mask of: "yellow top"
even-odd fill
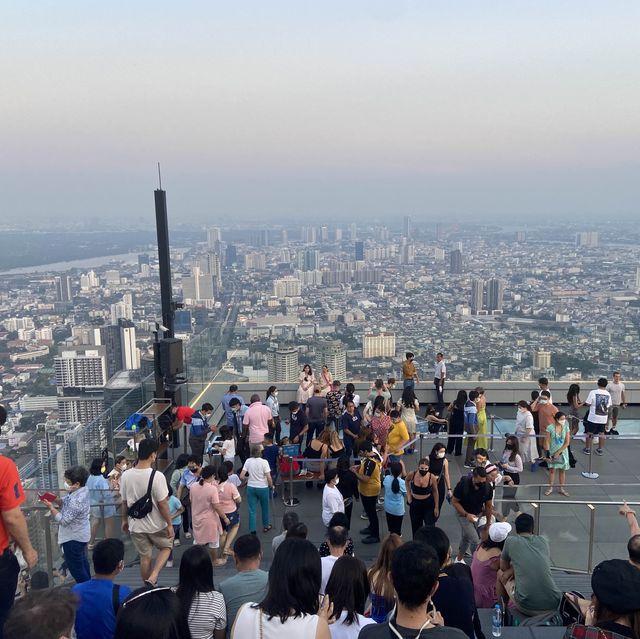
[[[398,456],[404,454],[404,449],[399,447],[410,439],[406,425],[401,419],[399,422],[391,424],[391,428],[389,431],[387,439],[387,445],[389,454]]]
[[[362,476],[369,476],[372,480],[368,482],[359,481],[359,491],[362,496],[376,496],[379,494],[381,487],[381,464],[378,458],[368,458],[361,463],[358,472]]]

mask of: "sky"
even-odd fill
[[[0,223],[75,223],[106,216],[118,224],[153,219],[153,195],[160,161],[172,223],[298,220],[302,223],[398,218],[409,213],[415,220],[533,219],[640,219],[640,4],[635,0],[321,0],[154,1],[4,0],[0,5]]]

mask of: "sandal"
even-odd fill
[[[231,550],[227,548],[228,549],[224,549],[222,554],[225,556],[230,557],[234,557],[234,552]]]
[[[266,533],[272,530],[273,526],[271,525],[268,526],[263,528],[263,532]]]
[[[151,588],[157,588],[157,582],[158,581],[154,582],[151,581],[147,579],[143,581],[145,585]]]
[[[214,566],[223,566],[227,563],[228,557],[227,555],[224,556],[215,560],[214,562]]]
[[[560,494],[566,497],[569,497],[570,495],[570,493],[563,488],[560,488],[559,491]]]
[[[553,490],[553,488],[548,488],[544,493],[545,496],[548,496],[552,494]]]

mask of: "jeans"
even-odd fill
[[[256,513],[258,502],[260,503],[263,529],[269,526],[269,487],[263,487],[259,488],[253,487],[247,487],[247,496],[249,516],[249,532],[256,532]]]
[[[90,570],[86,548],[88,543],[71,540],[62,544],[65,561],[70,572],[77,583],[82,583],[91,580]]]
[[[0,639],[3,637],[3,627],[6,620],[13,605],[20,571],[19,565],[16,556],[7,548],[0,557]]]
[[[388,513],[385,513],[386,517],[388,530],[390,534],[396,534],[400,536],[402,535],[402,531],[403,515],[395,515]]]
[[[469,548],[472,554],[477,547],[479,542],[479,538],[475,524],[471,522],[460,514],[457,514],[461,529],[462,536],[459,545],[459,554],[463,555]]]
[[[403,389],[408,389],[415,390],[415,380],[413,379],[404,379],[403,382]]]
[[[307,435],[307,446],[309,446],[312,440],[324,429],[325,425],[325,421],[309,421],[309,425]]]
[[[362,504],[369,521],[369,535],[375,538],[379,538],[379,524],[376,507],[377,500],[377,496],[367,496],[361,495]]]

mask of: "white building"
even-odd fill
[[[80,346],[61,350],[60,355],[54,358],[54,370],[56,386],[63,388],[103,388],[107,380],[106,359],[106,350],[104,346],[81,347]]]
[[[268,378],[270,382],[274,383],[297,382],[299,373],[298,352],[296,348],[291,347],[289,348],[271,348],[267,350],[267,362]]]
[[[362,348],[362,355],[364,359],[371,358],[394,357],[396,353],[396,337],[394,333],[386,332],[381,333],[366,333],[363,335]]]

